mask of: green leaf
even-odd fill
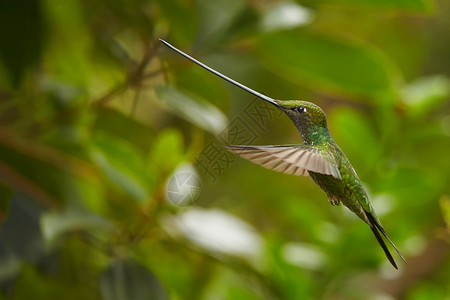
[[[149,163],[153,168],[153,172],[161,171],[165,171],[167,175],[170,173],[183,161],[185,156],[183,150],[183,138],[182,133],[175,129],[172,128],[161,131],[155,140],[151,151],[149,157]]]
[[[6,69],[13,85],[16,86],[20,83],[25,71],[34,65],[40,58],[43,41],[43,23],[41,9],[41,1],[35,0],[18,0],[13,2],[4,1],[0,1],[0,10],[1,14],[0,21],[0,65]]]
[[[322,35],[304,31],[281,31],[264,35],[260,39],[258,45],[258,51],[266,66],[281,77],[292,82],[310,85],[313,89],[338,91],[359,96],[371,97],[390,92],[395,73],[391,64],[378,52],[366,45],[352,41],[340,40]]]
[[[9,213],[9,209],[11,198],[13,193],[13,189],[7,184],[0,180],[0,226],[8,217]]]
[[[432,1],[428,0],[324,0],[323,3],[334,3],[347,4],[352,7],[357,6],[366,6],[370,7],[390,9],[406,11],[420,12],[425,13],[430,12],[434,9],[434,5]]]
[[[134,261],[117,260],[105,270],[102,275],[100,286],[102,298],[105,300],[145,300],[149,299],[156,300],[162,300],[167,299],[167,297],[163,287],[156,276],[150,271],[150,270]]]
[[[158,86],[155,91],[159,97],[165,100],[166,107],[176,114],[190,122],[204,129],[205,130],[217,135],[225,129],[227,122],[227,118],[221,111],[211,104],[201,99],[190,96],[172,87],[166,86]]]
[[[379,140],[371,123],[363,114],[357,111],[346,108],[334,110],[329,119],[331,131],[333,135],[339,143],[339,144],[351,161],[357,162],[362,167],[366,167],[369,169],[373,169],[373,168],[379,160],[382,151]]]
[[[216,0],[212,1],[208,0],[199,0],[197,2],[200,13],[200,24],[199,35],[201,39],[208,42],[220,40],[220,38],[231,34],[230,28],[240,14],[242,14],[245,8],[245,2],[238,0]]]
[[[426,209],[435,209],[438,205],[430,206],[429,203],[443,186],[446,186],[445,182],[445,178],[441,178],[440,173],[435,173],[429,170],[413,168],[400,165],[389,173],[387,173],[375,182],[375,190],[388,193],[397,197],[407,205],[421,207],[423,215],[427,215]],[[427,218],[425,217],[419,221],[423,222]],[[427,217],[431,217],[428,214]]]
[[[45,145],[13,135],[13,132],[6,130],[0,130],[0,163],[0,172],[3,176],[3,179],[17,190],[21,191],[48,206],[53,206],[58,202],[62,202],[70,200],[77,201],[84,198],[84,194],[77,189],[81,186],[89,187],[87,194],[93,195],[97,187],[91,183],[95,182],[95,173],[92,167],[84,161],[76,158],[71,155]]]
[[[446,195],[444,196],[443,196],[439,199],[439,203],[443,217],[444,221],[446,224],[448,229],[450,230],[450,196]]]
[[[120,138],[124,139],[135,146],[139,149],[145,151],[149,148],[154,135],[151,128],[126,115],[121,111],[111,108],[105,108],[100,111],[95,122],[95,126],[96,130],[100,130]]]
[[[216,76],[211,76],[211,73],[207,72],[203,69],[194,64],[187,63],[192,67],[189,68],[181,69],[174,74],[174,79],[176,86],[180,89],[187,90],[196,94],[214,104],[222,107],[229,103],[227,94],[227,90],[224,84],[224,81]]]
[[[280,1],[273,4],[270,9],[266,9],[265,13],[262,20],[261,26],[264,30],[269,31],[294,28],[303,25],[311,23],[314,19],[314,15],[312,11],[292,1]]]
[[[172,36],[174,40],[179,41],[187,42],[192,40],[195,35],[195,28],[197,24],[197,10],[193,9],[189,6],[187,2],[179,0],[157,0],[156,3],[158,5],[161,16],[160,20],[164,19],[164,21],[169,25],[170,23],[170,31]]]
[[[132,145],[125,141],[102,133],[97,133],[93,138],[89,150],[91,158],[99,167],[110,181],[112,183],[134,199],[143,202],[148,198],[148,188],[149,184],[144,167],[144,161],[141,154]]]
[[[440,104],[447,100],[450,94],[450,80],[444,76],[436,75],[438,76],[431,76],[417,79],[406,86],[402,89],[403,100],[407,107],[408,114],[415,116],[421,116],[426,115]]]
[[[43,236],[48,243],[51,243],[64,234],[76,230],[83,230],[109,231],[113,228],[112,224],[102,217],[91,212],[71,207],[67,207],[64,211],[56,211],[44,213],[44,214],[41,218],[40,223]]]
[[[57,43],[51,43],[46,47],[43,60],[46,68],[50,74],[59,80],[73,86],[76,86],[86,90],[91,86],[89,84],[94,72],[97,79],[106,71],[107,68],[109,72],[114,74],[104,63],[102,68],[96,68],[96,63],[102,60],[89,60],[90,53],[91,32],[88,28],[83,13],[82,3],[78,2],[67,2],[63,5],[57,6],[44,1],[43,2],[45,10],[46,21],[50,27],[63,29],[65,30],[52,30],[51,38],[60,41]],[[93,94],[102,89],[102,84],[92,86]]]

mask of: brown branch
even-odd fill
[[[0,128],[0,144],[21,154],[47,163],[57,167],[58,168],[69,172],[80,177],[87,177],[87,175],[94,176],[97,174],[97,170],[88,163],[77,158],[55,149],[32,141],[20,138],[9,130],[5,128]]]
[[[156,54],[159,48],[159,44],[153,47],[152,46],[148,46],[141,61],[135,69],[129,71],[125,80],[125,81],[114,87],[103,96],[98,99],[94,101],[94,105],[99,108],[105,107],[116,95],[121,93],[125,91],[131,87],[141,87],[143,81],[147,79],[157,75],[162,72],[162,70],[158,70],[145,74],[145,70],[151,60]]]

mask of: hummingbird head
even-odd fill
[[[316,144],[329,136],[329,131],[328,133],[326,116],[323,110],[318,106],[310,102],[297,100],[274,100],[274,104],[286,114],[292,121],[300,133],[305,143]]]
[[[327,123],[326,116],[323,110],[318,106],[310,102],[297,100],[275,100],[278,108],[282,110],[294,123],[299,130],[301,126],[303,128],[308,127],[320,127],[327,128]]]

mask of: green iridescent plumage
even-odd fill
[[[310,176],[327,195],[332,205],[343,204],[368,224],[392,265],[398,268],[381,235],[385,237],[395,249],[401,258],[406,262],[403,257],[387,235],[380,222],[377,218],[362,184],[351,164],[343,152],[334,141],[327,127],[326,115],[320,107],[310,102],[295,100],[276,100],[251,89],[222,74],[198,61],[164,41],[161,40],[165,45],[209,71],[229,82],[272,104],[285,113],[292,121],[302,136],[303,144],[293,145],[267,146],[246,146],[238,145],[228,146],[229,150],[264,167],[289,174]]]
[[[365,215],[360,209],[361,205],[365,211],[373,213],[373,209],[370,204],[367,196],[357,175],[346,156],[333,139],[327,127],[327,123],[325,114],[321,108],[312,103],[304,101],[284,101],[276,100],[280,107],[291,119],[301,134],[304,144],[318,149],[322,155],[332,164],[338,167],[341,176],[340,180],[328,175],[312,172],[308,172],[311,177],[327,194],[330,200],[341,202],[348,207],[362,219],[367,222]],[[302,108],[299,113],[299,108]]]
[[[278,164],[262,163],[254,158],[261,158],[252,146],[231,146],[232,151],[248,159],[278,171],[284,172],[280,166],[287,161],[293,162],[307,170],[307,174],[312,178],[327,195],[330,202],[333,206],[343,204],[369,225],[371,229],[392,265],[398,268],[381,235],[382,233],[404,261],[403,257],[395,246],[390,240],[380,222],[376,216],[368,197],[358,176],[346,156],[333,139],[327,127],[326,115],[321,108],[310,102],[294,100],[285,101],[279,100],[274,100],[274,104],[286,114],[294,123],[301,135],[304,143],[299,145],[290,145],[289,147],[296,150],[291,152],[284,150],[284,157],[273,155],[273,159],[278,159]],[[291,159],[297,153],[305,150],[318,153],[322,159],[318,159],[311,165],[308,160],[302,162]],[[278,154],[271,149],[283,149],[279,146],[259,146],[255,149],[262,149],[266,152],[269,147],[273,153]],[[339,175],[335,175],[331,172],[327,172],[327,165],[338,169]],[[247,151],[253,151],[251,156],[246,156]]]

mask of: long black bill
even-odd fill
[[[167,42],[161,39],[159,39],[162,43],[171,49],[200,66],[214,74],[225,80],[254,95],[278,107],[279,106],[277,102],[273,99],[250,88],[228,77],[217,71],[197,60],[180,50],[173,46]]]

